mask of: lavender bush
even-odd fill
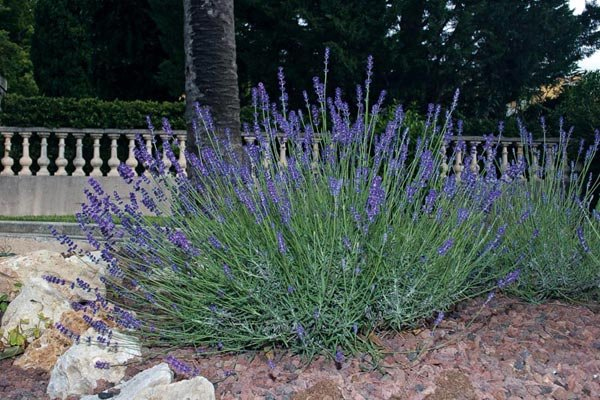
[[[440,173],[442,142],[455,131],[451,115],[454,105],[446,112],[431,105],[419,139],[411,141],[401,106],[383,131],[376,130],[386,92],[370,105],[372,59],[369,59],[365,84],[356,88],[356,105],[346,104],[339,89],[329,98],[326,92],[328,58],[326,54],[324,79],[314,78],[315,102],[305,92],[306,109],[289,111],[283,73],[279,73],[280,89],[278,105],[271,103],[262,85],[253,90],[254,121],[244,127],[247,135],[254,135],[258,141],[246,147],[244,157],[234,152],[230,142],[217,141],[209,111],[197,106],[197,152],[186,154],[190,168],[186,177],[170,147],[165,148],[173,166],[170,172],[160,157],[154,159],[140,142],[136,153],[152,176],[137,176],[122,164],[120,174],[133,186],[129,198],[108,194],[93,180],[86,205],[77,217],[91,242],[110,266],[106,282],[118,307],[112,308],[99,296],[96,308],[105,308],[120,325],[135,329],[146,344],[195,345],[207,351],[233,351],[277,344],[304,354],[328,353],[338,361],[345,354],[371,349],[367,336],[372,330],[407,327],[440,313],[461,299],[492,289],[501,273],[493,272],[506,228],[498,225],[491,210],[500,193],[501,182],[496,179],[479,179],[473,174],[461,183]],[[286,142],[287,159],[280,159],[275,143]],[[150,219],[142,215],[142,205],[162,219]],[[101,242],[89,224],[98,223]],[[164,130],[171,131],[165,120]]]
[[[530,301],[541,301],[548,298],[579,299],[597,292],[600,287],[600,264],[590,250],[600,248],[600,242],[594,232],[593,223],[590,218],[590,203],[600,181],[588,172],[600,142],[600,134],[596,133],[595,142],[587,146],[582,142],[578,143],[576,158],[569,160],[568,155],[571,131],[565,131],[561,123],[559,130],[559,144],[546,143],[536,146],[532,145],[531,135],[522,125],[520,128],[525,157],[512,167],[517,176],[504,186],[502,198],[496,203],[497,220],[507,225],[505,246],[500,267],[506,269],[520,268],[521,274],[518,283],[509,287],[508,292]],[[542,119],[542,129],[547,131]]]

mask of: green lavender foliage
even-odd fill
[[[527,167],[523,174],[527,179],[517,179],[511,185],[507,185],[501,200],[496,204],[497,218],[507,224],[506,250],[499,265],[504,269],[521,268],[520,280],[507,291],[528,301],[539,302],[548,299],[579,300],[587,297],[600,289],[600,263],[592,256],[600,247],[600,242],[594,234],[590,211],[593,194],[598,188],[599,180],[590,174],[590,169],[598,144],[598,133],[595,142],[590,144],[578,143],[577,159],[569,159],[568,154],[571,132],[566,132],[560,123],[558,143],[545,142],[533,147],[530,137],[525,128],[521,127],[525,157],[523,162]],[[545,123],[541,122],[545,133]]]
[[[198,107],[198,131],[211,139],[211,148],[200,148],[198,159],[189,155],[189,178],[166,173],[153,175],[153,183],[165,192],[143,195],[156,201],[159,215],[171,215],[162,226],[146,223],[144,218],[133,214],[119,216],[133,238],[115,256],[125,278],[112,279],[113,291],[124,293],[123,305],[134,311],[143,324],[138,334],[148,343],[203,346],[213,351],[233,351],[279,345],[302,354],[372,351],[372,344],[366,339],[372,330],[408,328],[465,298],[493,288],[481,271],[492,271],[500,238],[493,228],[487,205],[496,184],[478,180],[467,188],[440,174],[442,141],[452,131],[451,109],[440,119],[441,109],[431,108],[419,140],[412,142],[403,122],[404,113],[401,107],[383,132],[375,131],[384,95],[373,105],[369,104],[369,75],[355,112],[351,112],[338,93],[331,99],[325,99],[325,83],[315,82],[317,101],[303,113],[286,111],[286,98],[282,74],[280,108],[273,107],[261,86],[255,91],[254,126],[259,133],[258,144],[247,147],[249,163],[236,162],[227,144],[216,142],[209,114]],[[287,140],[287,163],[282,163],[274,144],[280,140]],[[160,170],[160,161],[147,159],[146,165]],[[319,154],[313,154],[313,143],[318,143]]]

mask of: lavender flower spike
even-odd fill
[[[516,269],[516,270],[510,273],[503,278],[498,281],[498,288],[503,289],[517,280],[520,274],[520,269]]]

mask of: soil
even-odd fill
[[[338,366],[332,360],[318,357],[307,366],[301,358],[282,352],[275,352],[275,369],[269,369],[265,352],[204,356],[184,347],[168,353],[201,369],[201,374],[215,384],[216,399],[287,399],[291,400],[384,399],[426,399],[430,400],[463,399],[600,399],[600,308],[598,304],[576,305],[554,302],[538,305],[523,303],[517,299],[498,296],[485,306],[481,306],[485,299],[475,299],[458,305],[435,330],[426,328],[397,333],[380,333],[370,339],[382,349],[383,357],[377,364],[368,355],[350,358]],[[22,370],[11,365],[15,359],[0,360],[0,400],[49,399],[45,394],[49,373],[32,370]],[[163,360],[157,349],[145,349],[147,359],[128,367],[126,379]],[[103,384],[99,390],[109,389],[110,385]]]

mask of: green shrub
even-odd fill
[[[458,185],[454,178],[440,177],[440,146],[450,120],[439,122],[440,109],[432,109],[420,139],[409,142],[401,107],[382,132],[376,131],[381,103],[369,104],[368,85],[356,120],[339,96],[326,101],[323,87],[317,82],[317,101],[303,118],[300,113],[272,107],[262,87],[254,91],[255,126],[266,128],[257,145],[246,146],[249,164],[224,155],[232,153],[226,143],[220,143],[211,129],[197,133],[212,138],[212,147],[198,149],[198,156],[189,155],[190,179],[164,173],[160,159],[151,159],[141,146],[139,154],[153,174],[154,191],[145,191],[134,184],[138,179],[123,165],[120,172],[134,183],[133,200],[110,203],[96,181],[79,218],[82,224],[98,222],[107,242],[94,242],[110,265],[112,291],[138,316],[134,321],[115,312],[115,320],[128,320],[146,343],[203,346],[215,351],[255,349],[278,344],[303,354],[372,351],[367,337],[373,330],[406,328],[442,312],[460,300],[492,289],[500,275],[494,275],[495,258],[504,232],[492,228],[488,213],[498,184],[478,179],[468,186]],[[280,164],[275,146],[275,131],[284,132],[288,147],[288,165]],[[160,226],[145,220],[136,204],[142,203],[160,215],[170,215]],[[114,237],[122,236],[109,215],[118,214],[128,238],[120,251],[115,251]],[[312,157],[313,132],[321,132],[319,157]],[[207,110],[200,108],[200,126],[209,127]]]
[[[185,108],[185,102],[178,103],[143,101],[107,101],[91,98],[78,99],[74,98],[26,97],[8,94],[2,99],[2,108],[0,112],[0,125],[7,126],[56,128],[60,127],[73,128],[119,128],[123,129],[136,128],[147,128],[146,116],[151,116],[153,120],[158,121],[164,117],[169,119],[173,129],[186,129],[184,114]]]
[[[538,302],[549,298],[572,300],[586,297],[600,288],[600,265],[590,250],[600,248],[600,241],[593,233],[593,227],[589,221],[591,197],[599,182],[590,172],[590,167],[600,140],[599,135],[586,152],[582,143],[576,159],[569,161],[567,150],[569,135],[560,128],[560,144],[540,146],[533,150],[524,136],[523,143],[527,156],[524,162],[528,167],[523,173],[527,180],[518,180],[511,185],[507,185],[502,197],[496,204],[497,219],[508,225],[506,236],[506,249],[500,267],[505,269],[520,268],[521,274],[518,283],[510,288],[509,292],[530,301]],[[537,156],[539,166],[535,173],[533,154]]]

